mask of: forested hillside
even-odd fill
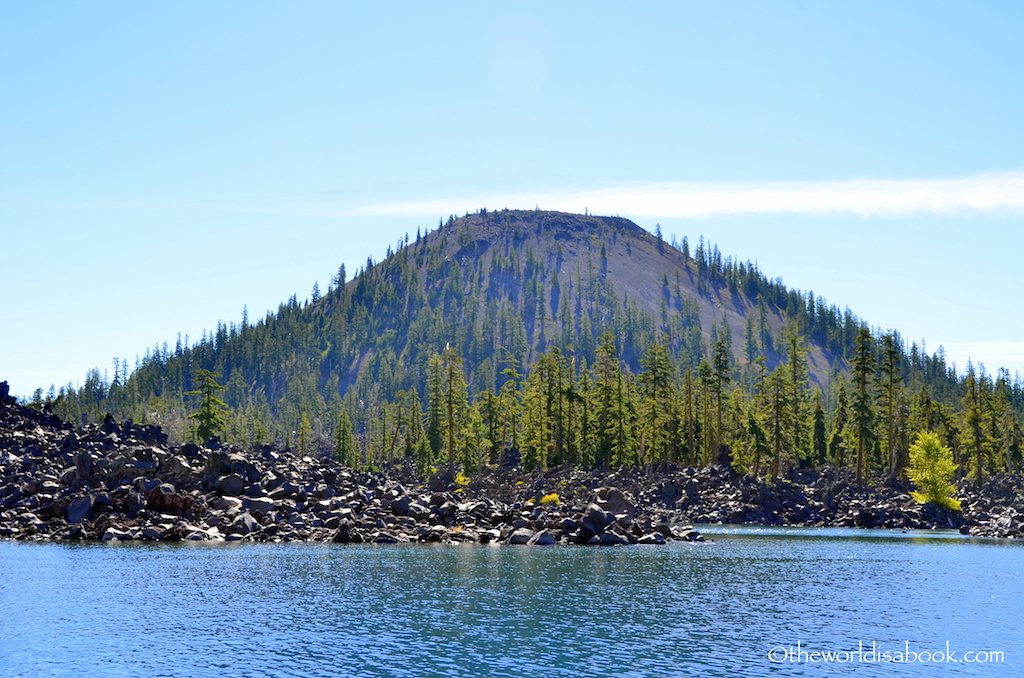
[[[156,346],[134,368],[117,361],[112,381],[94,369],[82,387],[53,390],[46,399],[59,415],[77,422],[99,420],[106,414],[161,425],[180,440],[193,435],[196,376],[201,369],[218,373],[228,411],[222,437],[242,444],[271,442],[338,455],[351,464],[373,464],[398,457],[414,457],[422,467],[445,462],[468,470],[522,455],[525,465],[648,466],[663,462],[696,464],[714,461],[722,444],[730,446],[736,467],[776,475],[788,466],[834,463],[901,476],[910,439],[918,429],[935,429],[977,473],[1012,468],[1018,463],[1022,385],[1007,374],[958,373],[914,343],[908,347],[897,333],[871,332],[865,322],[812,294],[787,289],[748,262],[735,261],[702,241],[670,243],[624,219],[534,211],[479,212],[401,240],[382,262],[370,262],[349,281],[343,266],[329,288],[301,303],[295,296],[259,321],[223,324],[197,343]]]

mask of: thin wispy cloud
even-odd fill
[[[366,205],[347,212],[352,216],[414,216],[463,212],[481,207],[492,209],[533,207],[561,211],[687,218],[700,218],[727,215],[764,214],[854,215],[868,217],[895,217],[925,214],[949,216],[964,213],[999,213],[1024,214],[1024,172],[1008,172],[949,179],[862,179],[835,181],[717,183],[709,182],[672,182],[639,184],[588,190],[552,190],[533,193],[516,192],[458,196],[424,201],[390,202]]]

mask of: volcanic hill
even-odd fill
[[[601,336],[611,332],[623,364],[639,374],[643,355],[654,342],[665,342],[677,367],[697,366],[723,341],[732,357],[735,383],[739,383],[757,356],[764,355],[768,368],[785,361],[786,348],[779,334],[786,325],[797,331],[806,347],[810,384],[826,388],[829,375],[849,355],[861,320],[768,278],[752,264],[722,257],[716,248],[684,241],[678,249],[626,219],[541,211],[481,211],[448,222],[411,240],[407,235],[381,262],[370,261],[348,281],[343,266],[326,292],[301,303],[295,296],[256,323],[222,324],[199,344],[160,348],[148,354],[133,373],[116,376],[113,389],[94,370],[62,414],[74,420],[101,420],[106,413],[169,426],[173,437],[177,420],[186,436],[187,395],[198,367],[216,371],[227,388],[223,399],[247,420],[275,421],[279,436],[295,431],[304,412],[313,420],[334,421],[342,401],[371,404],[393,401],[402,391],[425,395],[428,359],[450,346],[462,356],[471,395],[501,385],[509,359],[527,371],[539,355],[554,347],[574,358],[578,369],[593,364]]]

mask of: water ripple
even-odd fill
[[[1007,651],[1007,663],[999,666],[943,665],[942,675],[1007,675],[1024,672],[1017,650],[1024,647],[1024,631],[1012,623],[1023,600],[1024,548],[948,540],[821,538],[740,534],[722,534],[716,543],[604,549],[418,545],[374,546],[219,544],[116,544],[70,545],[0,544],[0,676],[295,676],[508,677],[832,675],[815,664],[770,664],[765,655],[774,645],[808,644],[821,649],[846,649],[861,641],[933,647],[948,641],[962,650],[991,649]],[[860,676],[892,676],[893,665],[842,666]],[[931,675],[936,667],[899,666],[900,676]]]

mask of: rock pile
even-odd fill
[[[613,484],[632,496],[656,522],[908,529],[956,529],[973,536],[1008,538],[1024,538],[1024,484],[1020,475],[989,478],[979,492],[966,480],[960,482],[957,493],[964,512],[949,511],[932,504],[919,504],[905,489],[887,486],[881,478],[864,488],[857,487],[845,469],[836,483],[831,467],[819,471],[797,470],[775,483],[735,476],[724,466],[670,469],[651,477],[640,471],[622,471],[602,476],[599,481]],[[592,486],[597,480],[591,473],[589,478],[577,478],[576,483]]]
[[[507,467],[480,474],[463,486],[441,477],[418,478],[409,465],[397,464],[380,473],[356,472],[332,461],[264,447],[248,451],[216,444],[203,448],[189,444],[170,447],[160,428],[112,420],[76,429],[51,414],[18,405],[0,381],[0,538],[19,539],[322,541],[339,543],[462,542],[525,544],[662,544],[669,540],[704,541],[698,532],[677,525],[692,523],[904,528],[953,528],[978,537],[1024,537],[1024,487],[1019,476],[989,479],[979,493],[965,483],[960,486],[963,514],[916,503],[904,489],[880,485],[860,490],[845,476],[835,483],[832,471],[794,471],[776,484],[734,475],[727,466],[666,468],[652,474],[637,470],[589,471],[561,468],[534,474]]]
[[[488,485],[462,486],[435,476],[427,487],[416,484],[409,471],[397,467],[392,474],[354,472],[333,462],[264,447],[248,452],[215,444],[210,449],[188,444],[171,448],[159,428],[112,420],[77,430],[51,415],[17,405],[0,384],[0,538],[31,540],[193,540],[316,541],[342,543],[470,542],[542,545],[561,544],[663,544],[668,540],[703,541],[693,529],[652,524],[623,492],[613,487],[597,487],[583,500],[565,503],[540,497],[503,501],[491,497]]]

